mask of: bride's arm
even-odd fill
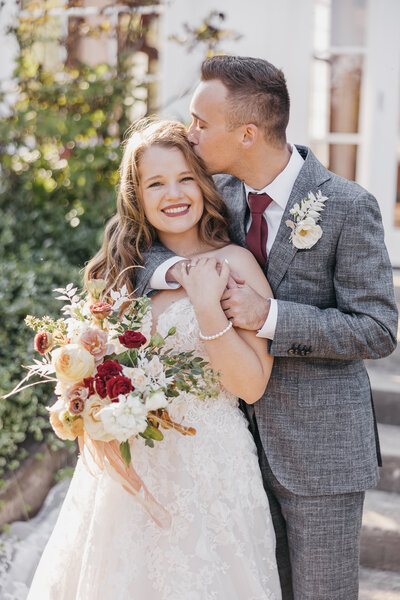
[[[255,403],[263,394],[271,373],[273,357],[268,354],[266,339],[256,338],[256,331],[248,331],[236,328],[232,328],[222,336],[212,340],[205,341],[211,364],[214,370],[222,373],[221,382],[226,389],[249,403]],[[225,262],[219,274],[216,268],[216,258],[203,258],[196,261],[196,265],[186,272],[186,267],[182,267],[180,279],[194,307],[201,332],[204,336],[212,336],[224,330],[229,324],[219,301],[227,284],[229,273],[229,265]],[[235,246],[229,253],[229,263],[238,274],[246,278],[246,282],[262,296],[271,297],[272,293],[263,273],[251,253]]]

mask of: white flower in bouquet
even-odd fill
[[[123,375],[129,378],[136,390],[140,392],[144,392],[148,383],[148,380],[144,371],[142,368],[129,367],[123,366]]]
[[[88,330],[90,326],[88,322],[75,319],[76,318],[70,318],[66,319],[67,331],[67,336],[71,343],[77,343],[82,335]]]
[[[145,367],[146,373],[150,376],[155,379],[159,378],[164,372],[164,368],[162,363],[158,356],[154,356],[150,361],[148,361]]]
[[[124,442],[133,436],[145,431],[147,427],[147,407],[142,403],[138,397],[131,394],[126,395],[119,395],[118,402],[114,402],[100,410],[98,415],[101,419],[105,432],[121,442]]]
[[[158,391],[153,393],[146,399],[145,406],[148,411],[154,411],[159,409],[164,408],[169,404],[168,400],[165,395],[162,391]]]

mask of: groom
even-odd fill
[[[365,490],[377,484],[380,455],[370,387],[363,359],[387,356],[396,347],[397,317],[390,264],[384,242],[381,218],[376,199],[358,185],[327,171],[307,147],[288,145],[285,132],[289,117],[289,97],[283,73],[266,61],[256,58],[217,56],[203,62],[200,83],[191,102],[192,123],[188,134],[195,150],[212,174],[227,173],[214,179],[230,211],[230,239],[252,251],[262,267],[276,298],[265,300],[243,282],[233,283],[223,296],[222,307],[235,326],[257,331],[265,339],[275,360],[273,370],[265,395],[254,405],[245,407],[258,450],[264,484],[270,503],[277,539],[277,558],[284,600],[355,600],[358,596],[359,539]],[[138,293],[149,287],[161,288],[156,278],[169,269],[167,280],[174,280],[174,264],[178,259],[161,246],[151,251],[140,274]],[[319,210],[309,206],[308,214],[300,213],[298,205],[311,194],[320,198]]]

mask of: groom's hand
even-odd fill
[[[221,298],[221,305],[228,319],[232,321],[234,326],[248,330],[258,330],[262,328],[269,314],[270,301],[261,296],[245,283],[237,283],[237,280],[231,278],[228,283],[228,286]]]

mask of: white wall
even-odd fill
[[[198,27],[213,9],[225,13],[227,19],[221,23],[219,27],[240,33],[243,37],[238,41],[228,40],[222,42],[221,49],[228,54],[248,55],[266,59],[283,70],[286,76],[292,104],[289,128],[289,139],[298,143],[308,143],[308,109],[310,82],[310,58],[312,50],[312,26],[313,0],[230,0],[172,0],[166,4],[162,27],[161,104],[165,116],[174,117],[187,122],[189,118],[189,106],[191,94],[199,78],[199,67],[205,55],[205,49],[200,47],[190,53],[183,47],[167,39],[171,35],[178,35],[183,33],[182,23],[186,23]],[[185,97],[171,103],[171,99],[175,98],[187,91]]]

